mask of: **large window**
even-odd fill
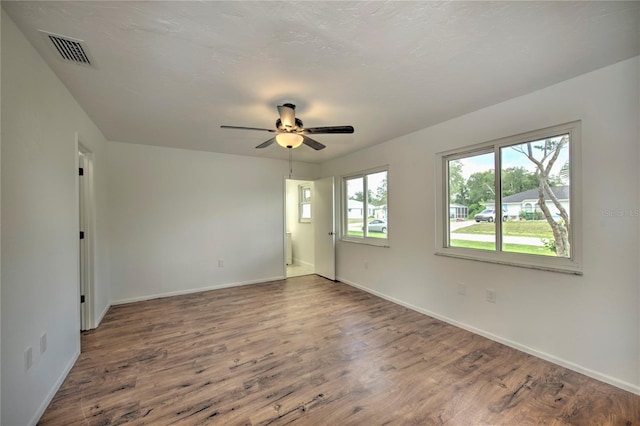
[[[436,250],[438,254],[581,274],[580,253],[580,208],[571,208],[580,205],[579,165],[579,121],[559,126],[439,154],[437,161],[439,172],[437,212],[439,225]]]
[[[364,242],[379,245],[386,245],[389,230],[387,196],[387,184],[388,172],[387,168],[380,168],[352,175],[343,178],[343,226],[342,238],[349,241]]]

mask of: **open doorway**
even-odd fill
[[[313,274],[315,273],[315,236],[314,219],[312,215],[312,207],[314,195],[314,181],[287,179],[286,184],[285,252],[286,276],[291,277]]]

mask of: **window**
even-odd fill
[[[343,178],[343,226],[342,239],[347,241],[364,242],[376,245],[387,245],[389,228],[388,223],[387,186],[388,168],[383,168],[376,169],[352,175]]]
[[[310,185],[299,185],[299,222],[304,222],[308,223],[311,222],[311,189]]]
[[[580,274],[581,268],[580,209],[571,207],[580,205],[579,159],[580,123],[575,122],[443,153],[437,155],[438,178],[437,219],[438,226],[436,254]]]

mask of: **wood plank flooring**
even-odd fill
[[[561,425],[640,425],[640,397],[502,345],[340,283],[335,283],[316,276],[304,276],[281,281],[122,305],[111,308],[98,329],[82,334],[82,354],[38,424],[43,425],[240,425],[520,425],[542,424]]]

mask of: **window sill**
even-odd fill
[[[538,270],[582,276],[583,274],[582,270],[574,260],[549,257],[546,263],[543,258],[537,261],[527,258],[522,258],[516,253],[500,253],[500,256],[493,252],[481,253],[462,249],[450,250],[452,249],[444,249],[436,250],[435,255],[483,262]]]
[[[390,247],[388,240],[376,239],[360,239],[344,237],[341,237],[340,240],[342,242],[352,243],[379,247],[388,248]]]

